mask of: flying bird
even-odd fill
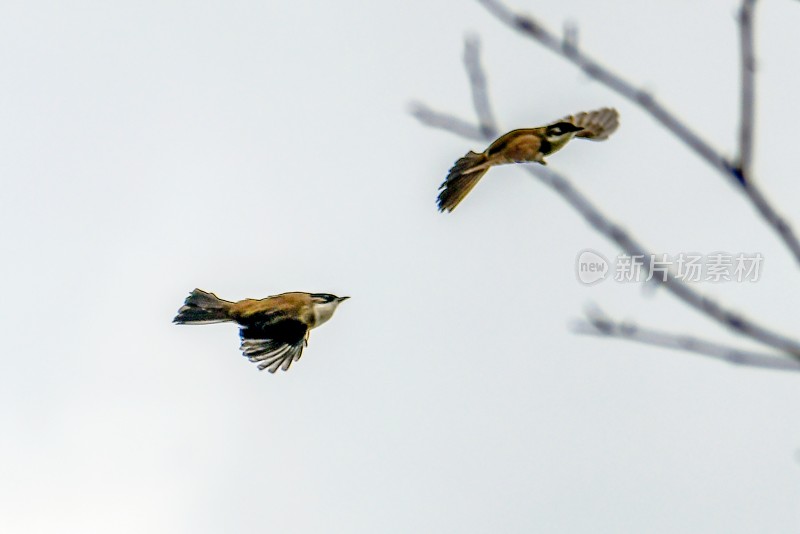
[[[544,157],[556,152],[574,137],[583,138],[599,141],[607,139],[618,127],[618,112],[612,108],[603,108],[598,110],[580,113],[566,117],[546,126],[513,130],[496,139],[483,153],[470,152],[456,162],[439,189],[438,203],[439,211],[452,211],[465,197],[492,166],[511,163],[534,162],[546,165]]]
[[[279,369],[288,370],[292,363],[300,358],[311,330],[329,320],[340,303],[349,298],[322,293],[289,292],[261,299],[246,299],[236,302],[220,299],[215,294],[196,289],[189,294],[173,321],[177,324],[205,324],[225,322],[236,322],[240,327],[241,351],[250,361],[258,364],[258,369],[273,373]]]

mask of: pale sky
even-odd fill
[[[461,59],[465,34],[480,35],[495,113],[504,129],[539,125],[578,111],[613,105],[621,114],[621,129],[606,143],[575,142],[548,161],[656,253],[759,252],[765,260],[757,283],[702,284],[698,287],[752,318],[797,337],[798,267],[740,193],[630,103],[590,80],[556,56],[504,27],[475,1],[212,2],[7,2],[0,10],[0,158],[4,299],[0,345],[0,531],[7,533],[527,533],[531,532],[792,533],[800,529],[800,374],[740,368],[686,353],[576,335],[568,327],[592,301],[614,315],[646,325],[753,348],[664,293],[610,280],[588,287],[575,280],[575,257],[586,248],[612,258],[619,253],[553,193],[514,166],[492,170],[454,213],[439,214],[433,201],[452,161],[481,144],[421,126],[407,113],[411,100],[472,120],[471,100]],[[649,90],[729,156],[734,154],[738,107],[737,1],[619,2],[513,2],[557,30],[570,20],[579,25],[581,47]],[[756,18],[759,65],[756,174],[766,193],[798,229],[799,158],[792,126],[799,121],[797,51],[800,4],[789,0],[760,1]],[[329,323],[312,332],[304,357],[286,373],[261,373],[239,353],[237,329],[231,324],[189,327],[170,324],[177,309],[195,286],[233,300],[297,290],[351,295]]]

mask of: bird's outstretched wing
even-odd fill
[[[252,322],[241,327],[240,332],[242,353],[252,362],[257,363],[259,370],[267,370],[272,374],[280,368],[284,371],[288,370],[292,363],[300,358],[307,341],[308,327],[302,322],[297,320],[284,318],[274,321]]]
[[[619,118],[618,112],[612,108],[602,108],[594,111],[580,113],[566,117],[562,120],[583,128],[583,129],[575,134],[575,137],[590,139],[596,141],[605,140],[618,128],[619,124],[618,118]]]

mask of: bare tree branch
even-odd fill
[[[468,74],[470,83],[474,107],[479,121],[480,129],[484,137],[494,138],[499,134],[489,101],[485,75],[480,62],[480,41],[476,36],[466,37],[464,52],[464,64]]]
[[[800,263],[800,242],[789,223],[780,215],[774,209],[770,203],[750,179],[745,188],[745,192],[760,214],[781,238],[797,260]]]
[[[435,111],[424,104],[417,102],[413,102],[410,107],[410,113],[421,122],[427,126],[448,131],[455,134],[469,139],[478,140],[484,140],[488,137],[483,133],[481,129],[468,122],[448,114]]]
[[[585,319],[574,323],[572,329],[575,333],[601,337],[618,338],[654,346],[691,352],[699,354],[733,364],[776,370],[800,371],[800,362],[787,359],[778,355],[760,353],[742,350],[690,336],[676,334],[640,327],[633,323],[614,321],[598,308],[587,310]]]
[[[533,17],[516,14],[498,0],[478,0],[487,10],[507,25],[533,39],[573,63],[588,75],[639,106],[646,111],[687,146],[734,183],[740,186],[759,213],[778,235],[800,264],[800,241],[786,220],[778,214],[753,181],[749,173],[741,164],[729,161],[656,100],[650,93],[638,88],[618,75],[612,72],[579,50],[576,40],[568,31],[563,39],[548,30]],[[742,49],[748,47],[748,59],[752,53],[752,8],[755,0],[743,0],[745,17],[740,17],[740,22],[747,17],[747,29],[742,31]],[[748,136],[752,136],[752,99],[745,113],[745,100],[743,96],[743,116],[750,124]],[[740,162],[751,164],[752,138],[741,148],[748,151],[740,157]],[[753,99],[752,71],[749,75],[742,74],[743,78],[750,76],[748,98]],[[749,44],[745,45],[745,37]]]
[[[772,331],[730,310],[694,289],[674,276],[671,272],[667,272],[664,280],[653,279],[686,304],[696,309],[729,329],[781,351],[800,363],[800,342]],[[621,227],[612,221],[601,212],[563,176],[548,167],[537,165],[524,165],[527,171],[558,194],[582,216],[590,226],[616,244],[629,255],[643,257],[643,267],[649,269],[651,260],[655,256],[636,241]],[[423,123],[461,135],[463,130],[473,133],[480,130],[459,119],[424,108],[426,112],[425,116],[431,115],[437,117],[437,121],[428,121],[420,119]],[[487,142],[491,141],[493,137],[484,135],[480,138]],[[471,134],[466,136],[475,139]],[[486,79],[482,74],[480,79]]]
[[[741,66],[741,108],[739,146],[739,158],[738,165],[746,183],[751,174],[753,145],[755,94],[755,65],[753,27],[753,17],[756,0],[743,0],[739,15]]]
[[[778,214],[754,183],[752,178],[753,142],[755,126],[755,78],[756,62],[754,50],[754,37],[753,22],[756,0],[743,0],[739,16],[741,67],[741,99],[738,171],[745,186],[745,193],[761,215],[778,234],[795,257],[800,261],[800,242],[791,227],[782,216]]]

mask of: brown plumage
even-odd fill
[[[559,150],[574,136],[598,141],[607,139],[618,127],[618,112],[611,108],[603,108],[589,112],[583,112],[566,117],[547,126],[514,130],[503,135],[496,140],[482,153],[470,152],[458,160],[450,170],[447,177],[440,187],[440,193],[437,200],[440,211],[452,211],[476,185],[491,166],[504,164],[526,162],[536,162],[545,165],[544,157]]]
[[[261,299],[246,299],[236,302],[224,300],[211,293],[196,288],[186,299],[173,322],[179,324],[206,324],[222,322],[235,322],[240,325],[241,351],[249,360],[258,364],[259,370],[267,369],[272,374],[278,369],[288,370],[292,363],[300,358],[307,341],[310,330],[327,321],[340,303],[348,298],[323,293],[317,294],[298,292],[285,293]]]

